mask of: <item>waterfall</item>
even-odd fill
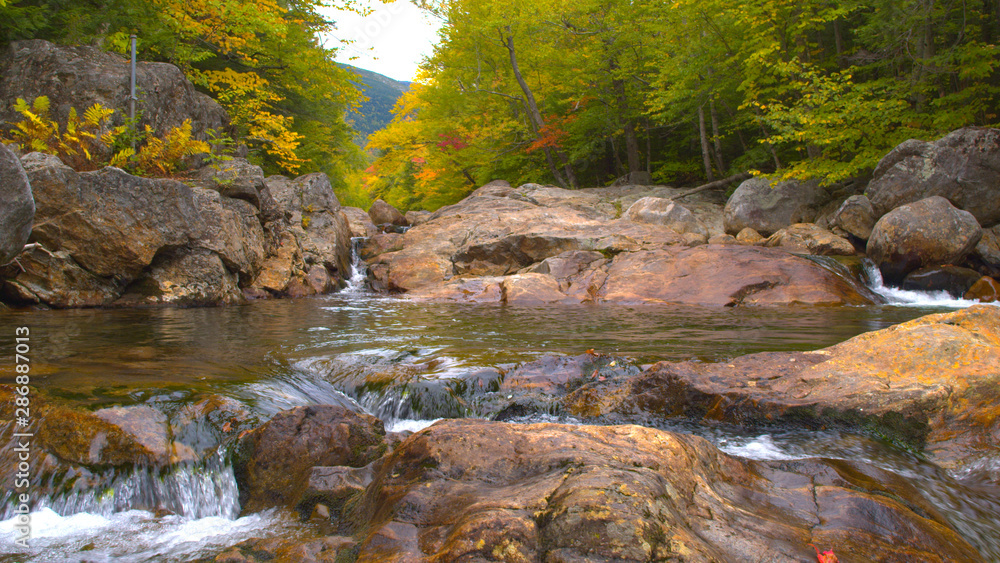
[[[866,258],[863,262],[864,274],[869,288],[875,293],[883,298],[888,305],[919,307],[934,307],[965,308],[978,303],[980,301],[955,298],[946,291],[915,291],[886,286],[879,268],[870,260]]]
[[[364,237],[353,237],[351,240],[352,244],[351,265],[351,273],[350,278],[346,280],[347,286],[340,292],[343,294],[358,294],[366,292],[367,280],[367,266],[360,256],[360,248],[368,238]]]

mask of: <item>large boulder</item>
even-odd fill
[[[612,420],[649,420],[649,416],[690,418],[709,423],[732,423],[748,427],[787,423],[817,427],[845,426],[856,431],[867,431],[920,450],[939,465],[955,468],[998,456],[1000,447],[1000,306],[978,305],[958,312],[931,315],[856,337],[835,346],[811,352],[770,352],[753,354],[720,363],[688,362],[661,362],[627,383],[595,382],[578,390],[566,399],[568,411],[577,416],[610,416]]]
[[[368,212],[372,222],[376,225],[381,225],[408,226],[409,223],[403,214],[393,206],[380,199],[376,199],[372,204]]]
[[[681,234],[692,233],[708,238],[708,230],[695,216],[692,212],[685,207],[669,199],[650,197],[644,197],[635,202],[624,214],[625,218],[635,222],[652,224],[665,226]]]
[[[815,221],[821,207],[829,201],[831,195],[815,181],[801,182],[792,180],[774,183],[766,178],[751,178],[740,185],[726,203],[724,210],[724,224],[725,232],[734,235],[749,227],[767,237],[782,228],[797,223],[806,223]]]
[[[791,225],[778,231],[766,239],[762,245],[769,247],[782,247],[794,252],[800,252],[808,254],[834,256],[849,256],[855,254],[855,249],[850,241],[814,224],[808,223],[801,223]]]
[[[1000,278],[1000,224],[990,229],[984,229],[982,237],[969,258],[973,266],[983,274],[996,278]]]
[[[989,128],[962,128],[934,142],[908,140],[896,147],[880,161],[865,192],[879,217],[903,205],[912,203],[934,196],[946,198],[957,208],[971,213],[982,226],[991,227],[1000,221],[1000,130]]]
[[[49,96],[53,117],[64,125],[71,107],[81,112],[96,103],[118,111],[120,117],[127,114],[130,78],[129,62],[124,58],[91,46],[61,46],[41,40],[12,41],[0,56],[0,123],[18,122],[23,118],[13,110],[13,103],[18,97],[31,101],[42,95]],[[229,117],[223,108],[208,96],[197,91],[176,66],[165,63],[139,62],[136,69],[136,83],[140,98],[136,105],[137,112],[141,112],[140,126],[149,125],[161,135],[190,118],[194,135],[203,139],[208,129],[222,129],[229,126]]]
[[[636,426],[579,426],[548,424],[510,424],[477,420],[444,420],[410,437],[386,457],[363,494],[356,495],[346,521],[361,539],[356,558],[357,563],[420,561],[499,561],[804,561],[816,558],[811,543],[833,551],[844,561],[900,560],[898,554],[921,561],[979,561],[980,556],[921,495],[917,487],[880,469],[853,462],[813,460],[773,463],[743,460],[725,455],[702,438]]]
[[[957,209],[946,199],[940,196],[934,196],[914,203],[901,206],[884,215],[876,224],[867,245],[867,256],[878,265],[885,280],[892,283],[899,283],[904,276],[914,270],[924,267],[961,263],[974,249],[982,236],[982,229],[971,213]]]
[[[608,268],[607,279],[597,294],[599,300],[620,303],[678,303],[720,306],[798,304],[870,304],[871,296],[858,284],[841,277],[811,261],[777,249],[724,245],[720,246],[702,246],[686,249],[624,253],[616,256]]]
[[[845,200],[834,214],[832,221],[833,225],[842,229],[849,234],[859,239],[867,241],[878,218],[870,201],[865,195],[852,195]]]
[[[0,142],[0,266],[13,260],[22,250],[31,232],[35,210],[35,205],[29,181],[17,156]]]
[[[262,168],[252,164],[244,158],[234,158],[203,167],[194,175],[195,182],[200,186],[217,191],[224,197],[245,200],[259,210],[264,221],[269,221],[279,218],[281,212],[266,183]]]
[[[345,466],[360,467],[370,463],[386,452],[385,432],[381,421],[369,415],[356,413],[339,406],[302,406],[276,414],[269,422],[240,439],[238,460],[234,466],[241,494],[241,504],[245,512],[255,512],[275,506],[287,506],[302,497],[314,466]]]

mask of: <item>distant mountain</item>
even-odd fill
[[[367,137],[372,133],[382,128],[392,120],[392,110],[397,100],[410,87],[410,82],[401,82],[375,72],[347,65],[340,65],[358,75],[357,85],[362,88],[368,100],[364,102],[359,110],[348,114],[347,119],[353,123],[358,135],[355,141],[363,147],[366,143]]]

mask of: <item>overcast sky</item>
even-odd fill
[[[341,62],[382,74],[401,81],[413,81],[421,60],[432,53],[432,48],[437,39],[438,20],[425,14],[407,0],[397,0],[389,4],[376,0],[361,0],[373,9],[373,13],[365,17],[349,12],[326,10],[324,14],[337,23],[334,37],[327,40],[327,47],[337,47],[340,39],[352,39],[355,43],[339,48],[336,59]]]

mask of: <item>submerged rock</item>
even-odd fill
[[[765,559],[798,561],[816,557],[810,543],[832,549],[845,561],[877,561],[905,551],[908,557],[926,561],[980,561],[977,551],[950,529],[943,517],[927,505],[914,487],[884,471],[847,462],[800,461],[771,464],[737,459],[723,454],[703,439],[635,426],[570,426],[551,424],[516,425],[476,420],[452,420],[438,423],[406,439],[385,459],[349,517],[359,537],[358,563],[437,560],[574,561],[747,561]]]
[[[369,415],[358,414],[338,406],[311,406],[300,407],[279,413],[268,422],[241,439],[238,460],[234,466],[241,494],[241,504],[245,512],[254,512],[277,506],[289,506],[301,498],[314,466],[364,466],[381,456],[386,450],[384,429],[381,421]]]

